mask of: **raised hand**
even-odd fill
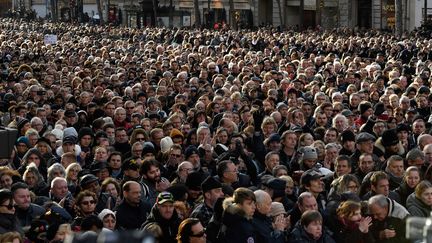
[[[359,230],[363,233],[368,233],[369,227],[372,225],[371,221],[372,223],[372,218],[370,217],[363,217],[360,221],[359,226]]]

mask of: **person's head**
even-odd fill
[[[389,202],[386,196],[379,194],[381,195],[376,195],[372,197],[368,200],[368,205],[370,214],[371,214],[374,219],[379,221],[383,221],[387,218],[388,214]]]
[[[134,181],[129,181],[124,184],[122,189],[123,191],[123,196],[126,202],[132,205],[136,205],[140,203],[141,193],[141,188],[140,184]]]
[[[0,242],[3,243],[22,243],[23,241],[22,237],[19,232],[13,231],[14,232],[9,232],[2,234],[2,236],[0,238]]]
[[[409,188],[414,189],[420,181],[421,179],[420,174],[420,170],[415,166],[412,166],[408,167],[404,174],[403,180],[407,185]]]
[[[1,189],[0,192],[0,213],[9,214],[14,214],[15,212],[15,210],[13,196],[12,192],[8,189]]]
[[[208,206],[213,207],[218,199],[223,197],[224,195],[223,191],[222,190],[222,184],[214,178],[212,176],[208,176],[201,184],[202,189],[205,202]]]
[[[336,158],[335,165],[335,172],[338,178],[339,177],[348,174],[349,174],[352,172],[352,168],[351,161],[350,157],[349,157],[345,155],[340,155]]]
[[[306,191],[310,192],[316,196],[324,190],[324,184],[322,180],[322,175],[319,171],[312,169],[308,170],[302,174],[300,181],[301,181],[301,185]]]
[[[295,149],[295,148],[297,144],[297,136],[295,132],[291,130],[288,130],[284,132],[281,137],[281,144],[282,144],[284,148],[291,149]]]
[[[402,178],[404,173],[404,162],[402,157],[398,155],[393,155],[387,160],[387,164],[386,171],[394,176],[399,177],[397,178]]]
[[[17,206],[18,207],[24,210],[28,209],[30,206],[31,201],[29,188],[28,187],[25,183],[19,182],[14,184],[13,184],[11,188],[11,192],[13,193],[13,198]]]
[[[272,199],[270,195],[266,192],[262,190],[258,190],[254,192],[256,199],[256,208],[258,212],[264,215],[268,216],[271,211],[271,207]]]
[[[89,215],[94,213],[96,208],[97,200],[98,199],[95,193],[92,192],[87,190],[83,190],[85,191],[82,191],[77,195],[75,203],[75,207],[78,213],[82,215]]]
[[[265,161],[266,169],[270,172],[272,172],[273,168],[278,165],[279,165],[280,161],[279,154],[279,152],[275,152],[274,151],[267,153],[267,155],[265,157]]]
[[[390,191],[389,190],[389,182],[388,177],[386,173],[381,171],[377,171],[373,173],[370,179],[371,185],[371,190],[377,194],[381,194],[385,196],[388,196]]]
[[[40,173],[38,169],[34,164],[29,164],[31,165],[28,165],[23,175],[23,181],[27,184],[29,188],[34,188],[38,185],[44,181],[44,179],[42,175]]]
[[[415,194],[418,199],[428,206],[432,206],[432,183],[426,180],[423,180],[416,186],[415,190]]]
[[[177,236],[176,238],[178,243],[205,243],[206,241],[206,235],[205,230],[202,225],[199,219],[195,218],[188,218],[184,220],[183,220],[180,225],[178,231]]]
[[[51,187],[50,191],[53,196],[58,199],[63,199],[68,193],[68,188],[66,179],[61,177],[56,177],[58,178],[54,178],[51,182]]]
[[[356,176],[355,176],[351,174],[346,174],[336,179],[332,184],[332,186],[336,186],[336,189],[337,193],[342,194],[342,193],[351,192],[357,194],[360,186],[360,184]]]
[[[233,196],[233,202],[241,209],[245,212],[246,216],[246,217],[251,218],[253,215],[256,209],[256,199],[255,194],[251,190],[246,188],[240,187],[235,190]]]
[[[61,177],[65,178],[66,174],[65,169],[62,164],[57,163],[55,163],[49,167],[48,170],[48,183],[50,183],[53,179],[57,177]]]
[[[156,206],[158,211],[162,218],[166,220],[170,220],[173,217],[175,209],[174,206],[174,199],[173,195],[169,192],[165,192],[167,191],[159,193],[159,194],[156,201]]]
[[[300,194],[297,202],[298,204],[299,210],[303,213],[308,210],[318,210],[318,206],[317,201],[313,194],[309,192],[304,192]]]
[[[151,182],[155,183],[160,181],[161,179],[160,164],[157,160],[153,159],[147,159],[145,160],[144,160],[140,168],[140,176],[141,174],[143,178]]]
[[[225,161],[221,161],[217,166],[217,173],[223,182],[228,183],[232,183],[238,180],[238,170],[236,166],[232,161],[228,160],[223,160]]]
[[[102,192],[105,192],[111,195],[115,198],[117,198],[120,194],[120,186],[117,180],[113,178],[107,178],[102,182],[101,187]]]
[[[301,225],[305,230],[314,240],[318,240],[321,237],[322,233],[322,227],[323,219],[320,213],[316,210],[308,210],[302,214],[300,221]]]
[[[114,231],[116,227],[116,216],[114,212],[108,209],[105,209],[101,211],[98,216],[101,221],[102,219],[103,225],[103,227],[111,230]]]
[[[370,172],[374,169],[375,165],[375,163],[371,154],[361,154],[359,158],[359,168],[361,171],[361,172],[365,173],[365,174]]]
[[[361,212],[361,203],[349,200],[348,201],[342,202],[339,206],[336,212],[337,212],[337,216],[345,220],[353,222],[358,222],[360,221],[362,217]]]
[[[66,177],[67,181],[71,181],[74,182],[78,181],[78,173],[82,170],[81,166],[77,163],[73,163],[68,166],[67,167],[65,171],[66,171]]]
[[[408,166],[415,166],[421,169],[421,168],[424,163],[425,157],[422,151],[418,149],[412,149],[407,153],[406,158],[406,159]]]

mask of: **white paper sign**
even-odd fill
[[[49,44],[53,45],[57,44],[57,35],[48,34],[44,36],[44,44],[47,44],[45,45]]]

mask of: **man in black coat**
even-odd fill
[[[11,192],[12,190],[14,200],[16,204],[16,208],[15,213],[20,223],[20,227],[30,226],[32,221],[37,218],[45,214],[45,209],[38,205],[31,203],[30,192],[26,183],[19,182],[12,185]]]
[[[287,226],[287,222],[285,218],[282,214],[276,219],[275,228],[272,225],[272,220],[268,215],[270,214],[272,201],[270,195],[266,192],[262,190],[258,190],[254,192],[256,199],[256,209],[253,218],[252,222],[254,227],[256,231],[256,236],[257,242],[268,243],[281,243],[285,242],[285,238],[283,232]]]
[[[134,181],[127,181],[123,186],[123,194],[124,198],[120,205],[115,209],[116,213],[117,220],[117,224],[120,229],[130,230],[139,229],[146,220],[149,214],[151,207],[148,203],[141,200],[141,194],[142,192],[140,184]]]

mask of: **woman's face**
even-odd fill
[[[408,173],[405,178],[407,184],[409,188],[415,188],[420,181],[420,177],[418,172],[416,171],[412,171]]]
[[[221,131],[221,133],[220,131],[218,135],[217,138],[218,136],[218,141],[223,144],[227,144],[228,138],[228,133],[225,131]]]
[[[7,199],[9,200],[4,201],[1,205],[0,203],[0,213],[9,214],[15,214],[15,209],[14,205],[13,200]]]
[[[78,178],[78,174],[80,170],[78,167],[74,167],[70,169],[68,175],[69,178],[67,178],[73,181],[77,180]]]
[[[304,146],[311,146],[313,144],[314,140],[312,135],[309,134],[305,136],[304,140],[303,144],[304,142]]]
[[[24,180],[27,185],[31,188],[34,188],[32,187],[36,186],[37,180],[36,175],[32,172],[28,172],[25,177]]]
[[[425,203],[426,205],[431,206],[432,206],[432,187],[428,188],[421,194],[421,201]]]
[[[33,163],[37,166],[35,167],[39,167],[40,163],[40,157],[36,154],[32,153],[34,154],[29,155],[27,159],[27,162],[28,164]]]
[[[93,197],[89,196],[82,198],[80,205],[79,205],[82,212],[87,215],[93,213],[95,211],[96,203]]]
[[[321,237],[322,233],[322,222],[320,221],[314,221],[309,224],[310,225],[305,226],[305,231],[310,234],[313,238],[315,240],[319,239]]]
[[[115,230],[116,223],[116,219],[112,216],[114,215],[109,214],[108,215],[104,217],[103,221],[103,225],[104,227],[113,231]]]
[[[112,184],[108,184],[106,187],[106,192],[113,196],[113,197],[117,198],[118,194],[118,192],[114,184],[110,183]]]
[[[349,189],[347,190],[353,193],[357,194],[358,190],[358,186],[357,183],[353,182],[355,181],[350,181],[348,184],[347,188]]]

